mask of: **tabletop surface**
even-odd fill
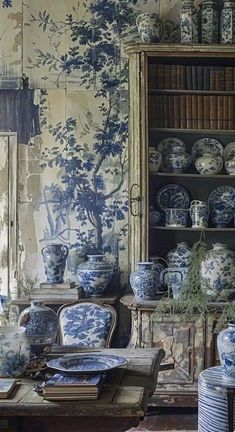
[[[99,399],[94,401],[48,401],[33,391],[33,386],[36,382],[30,378],[25,377],[20,380],[20,383],[9,399],[4,399],[0,400],[0,413],[9,416],[85,416],[130,417],[143,416],[146,412],[148,401],[156,386],[159,368],[161,361],[164,357],[164,351],[152,348],[148,349],[110,349],[78,350],[73,349],[73,352],[82,353],[97,353],[118,355],[126,358],[128,362],[127,366],[111,370],[108,373]],[[49,358],[59,357],[69,351],[65,348],[61,347],[50,354]]]

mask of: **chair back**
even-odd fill
[[[84,347],[94,347],[99,348],[110,347],[111,340],[117,323],[117,313],[113,306],[104,304],[96,300],[79,300],[71,304],[65,304],[58,309],[59,335],[59,343],[62,345],[74,345]]]

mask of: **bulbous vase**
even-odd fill
[[[30,359],[30,345],[28,339],[26,335],[26,329],[23,327],[18,327],[16,326],[12,327],[4,326],[0,328],[0,377],[18,377],[22,376],[26,369]]]
[[[97,297],[102,295],[110,282],[114,272],[113,266],[109,263],[104,255],[88,255],[88,260],[80,264],[77,269],[77,273],[79,281],[86,295]]]
[[[159,273],[153,270],[154,262],[139,262],[137,265],[137,270],[130,274],[130,284],[134,294],[137,299],[144,299],[148,300],[155,299],[157,292],[160,288],[160,280]]]
[[[43,248],[41,252],[43,257],[43,261],[47,278],[47,283],[55,284],[58,283],[63,283],[63,279],[66,261],[68,254],[68,247],[63,244],[52,244]]]
[[[227,328],[221,331],[218,335],[217,340],[217,344],[220,361],[222,369],[223,376],[225,380],[235,383],[235,323],[229,323]]]
[[[185,242],[179,242],[176,247],[168,252],[166,256],[169,267],[188,267],[190,263],[191,253],[191,249],[187,243]]]
[[[29,342],[31,346],[31,350],[32,354],[39,355],[45,352],[50,351],[51,346],[54,342],[57,334],[58,321],[57,314],[50,308],[45,306],[42,302],[36,301],[32,301],[31,306],[23,310],[19,316],[18,325],[25,327],[25,332],[28,338]]]

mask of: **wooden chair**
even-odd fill
[[[113,306],[104,304],[96,300],[87,300],[83,299],[70,304],[66,304],[60,307],[57,312],[59,325],[59,345],[76,345],[82,347],[91,347],[100,348],[109,347],[112,339],[117,322],[117,313]]]

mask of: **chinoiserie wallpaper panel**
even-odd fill
[[[141,11],[158,11],[164,23],[163,40],[177,42],[179,37],[179,22],[180,0],[82,0],[0,0],[0,111],[10,109],[14,92],[23,92],[16,99],[22,101],[17,115],[24,109],[20,126],[27,116],[26,133],[19,133],[19,122],[13,121],[10,129],[18,132],[18,208],[19,230],[18,271],[19,285],[27,287],[35,280],[43,281],[45,277],[40,252],[44,245],[53,242],[63,242],[69,246],[72,254],[75,250],[88,251],[103,251],[116,266],[117,272],[115,283],[122,291],[127,287],[128,215],[127,175],[128,171],[127,149],[128,131],[128,60],[124,51],[124,44],[129,41],[139,41],[135,25],[136,17]],[[69,267],[66,275],[71,277]],[[2,108],[1,100],[5,101]]]

